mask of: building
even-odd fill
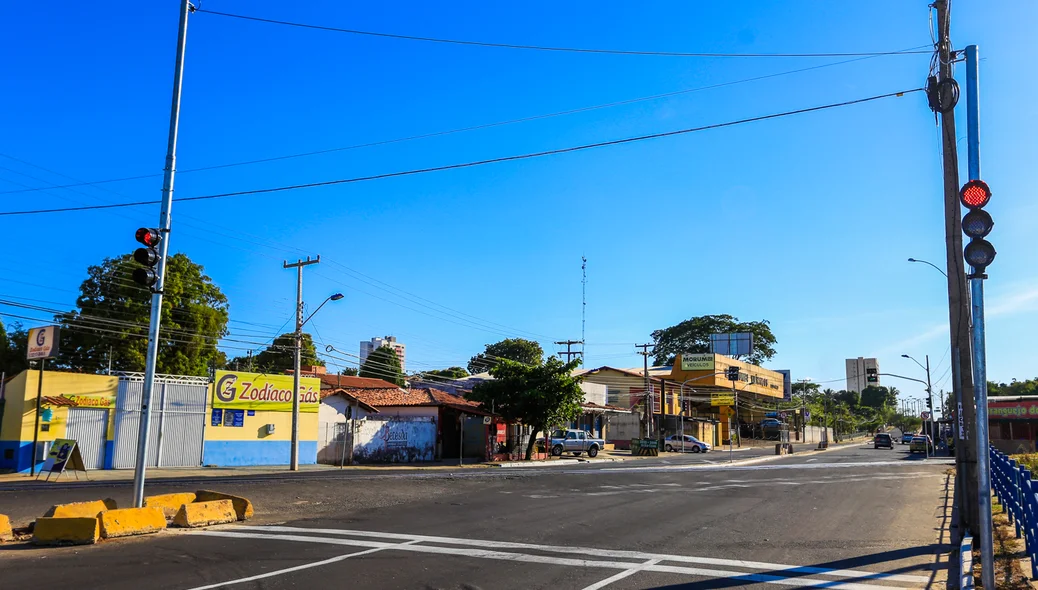
[[[855,359],[846,359],[846,390],[860,393],[864,389],[869,386],[880,386],[880,380],[878,362],[876,358],[867,358],[859,357]]]
[[[406,372],[406,345],[397,341],[396,337],[392,336],[386,336],[382,338],[375,337],[368,341],[361,341],[359,354],[361,367],[369,355],[377,349],[383,346],[387,346],[393,349],[396,353],[400,361],[401,368],[401,372]]]
[[[992,447],[1007,454],[1036,453],[1036,440],[1038,440],[1038,396],[993,396],[988,398],[989,434]]]

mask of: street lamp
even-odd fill
[[[291,437],[290,470],[298,472],[299,437],[300,391],[301,356],[302,342],[302,328],[329,301],[337,301],[344,298],[343,293],[336,293],[326,298],[303,322],[298,319],[302,317],[301,313],[297,314],[297,323],[295,333],[293,383],[293,391]]]
[[[934,268],[943,275],[947,278],[948,276],[944,270],[930,262],[925,260],[916,259],[912,258],[908,258],[906,261],[916,263],[923,263],[928,265]]]

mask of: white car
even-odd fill
[[[682,435],[672,435],[664,439],[664,450],[667,452],[681,452],[684,447],[684,452],[699,453],[704,453],[709,451],[712,447],[707,443],[701,441],[690,435],[684,435],[684,443],[682,443]]]

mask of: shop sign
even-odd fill
[[[44,326],[30,329],[27,340],[27,354],[26,358],[30,360],[54,358],[58,355],[59,326]]]
[[[289,375],[278,375],[216,371],[212,408],[292,412],[292,400],[293,377]],[[320,380],[315,378],[300,377],[300,412],[314,413],[318,412],[320,397]]]
[[[715,371],[715,355],[711,353],[704,353],[702,354],[681,354],[681,371]]]
[[[68,394],[63,394],[63,396],[75,403],[77,407],[88,408],[99,408],[106,409],[115,407],[115,398],[107,396],[86,395]]]
[[[1034,419],[1038,419],[1038,402],[1025,402],[989,402],[988,411],[989,419],[1017,420]]]
[[[711,393],[711,406],[733,406],[735,403],[734,394],[726,393]]]

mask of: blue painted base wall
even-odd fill
[[[232,467],[237,466],[272,465],[288,465],[290,461],[290,455],[291,445],[290,441],[206,441],[204,445],[202,466]],[[299,441],[299,464],[316,464],[317,452],[317,441]]]
[[[29,473],[30,471],[32,456],[32,443],[19,441],[0,441],[0,469]],[[9,451],[13,451],[13,459],[5,459]],[[41,468],[44,462],[38,462],[37,468]]]

